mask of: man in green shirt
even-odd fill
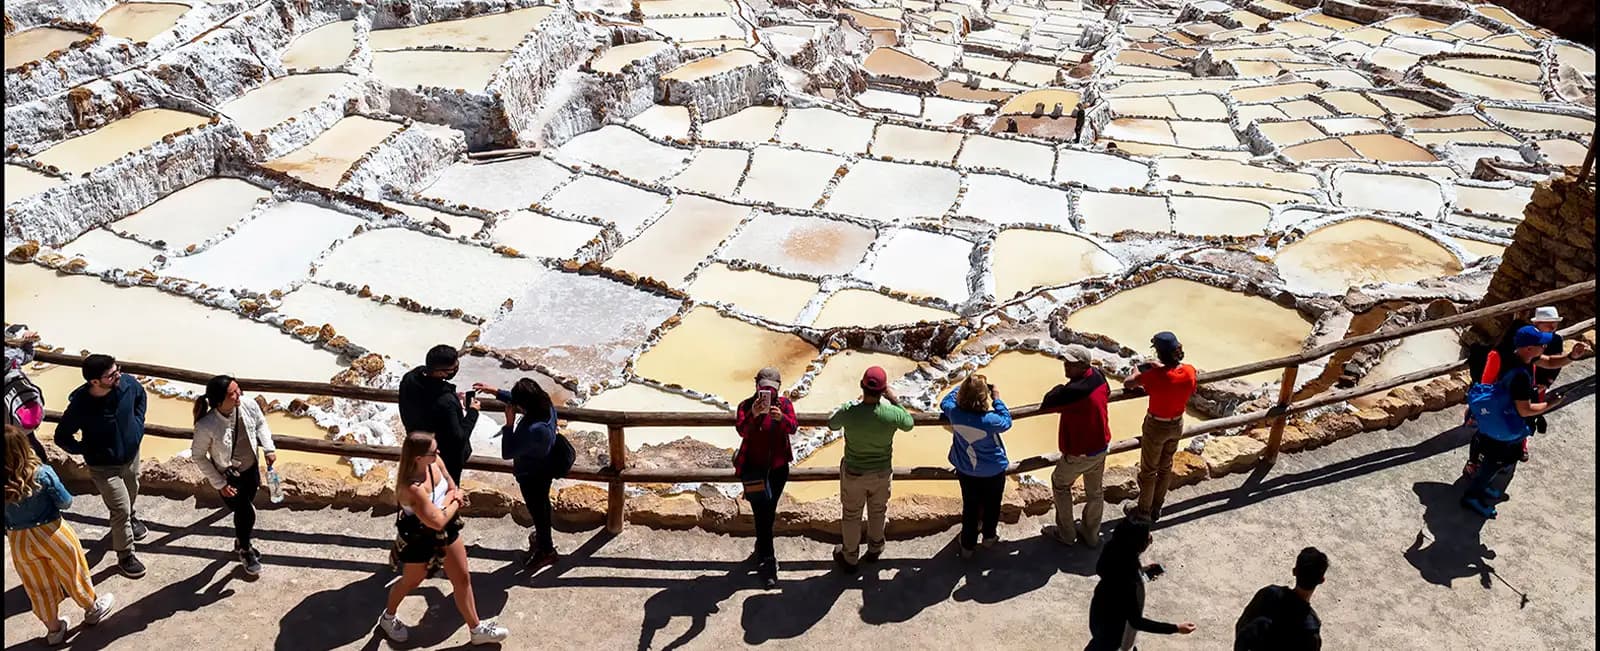
[[[886,516],[892,476],[892,441],[896,431],[910,431],[913,427],[912,417],[889,388],[886,373],[881,367],[874,366],[866,370],[861,381],[862,397],[841,406],[830,417],[829,428],[844,431],[845,450],[840,469],[840,494],[843,507],[842,530],[843,544],[835,550],[835,558],[847,572],[855,572],[860,560],[877,561],[884,547]],[[867,514],[867,553],[863,556],[858,555],[862,530],[861,515],[864,507]]]

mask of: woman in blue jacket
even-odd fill
[[[573,465],[575,452],[568,440],[557,432],[557,413],[550,397],[536,381],[525,377],[517,382],[509,392],[484,384],[474,384],[474,391],[491,393],[504,404],[505,425],[501,429],[501,458],[513,461],[513,473],[534,523],[534,529],[529,538],[529,555],[526,564],[533,571],[553,564],[559,559],[551,534],[552,510],[550,492],[554,479],[565,476]]]
[[[989,384],[984,375],[971,375],[942,400],[941,409],[953,433],[953,440],[949,458],[958,475],[963,501],[963,517],[959,542],[961,555],[966,559],[971,556],[978,540],[978,528],[981,520],[984,549],[998,541],[997,528],[1005,482],[1004,472],[1009,463],[1000,433],[1010,429],[1012,422],[1010,413],[994,386]]]

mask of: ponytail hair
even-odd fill
[[[236,379],[227,375],[217,375],[207,382],[204,393],[196,399],[193,409],[193,420],[197,423],[212,410],[226,400],[229,388]]]

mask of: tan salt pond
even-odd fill
[[[720,196],[732,196],[750,160],[750,154],[747,150],[703,147],[696,153],[694,158],[688,166],[667,182],[671,185],[681,189],[704,192]]]
[[[75,42],[91,40],[92,35],[81,32],[51,27],[36,27],[5,36],[4,41],[4,65],[7,70],[30,62],[42,59],[52,52],[64,49]]]
[[[334,188],[354,163],[390,135],[402,128],[401,124],[353,115],[342,119],[307,145],[288,154],[261,164],[265,167],[283,172],[312,184],[327,188]]]
[[[57,186],[62,185],[65,181],[59,178],[47,175],[19,165],[5,165],[4,188],[5,204],[9,205],[14,202]]]
[[[548,15],[556,8],[551,6],[537,6],[507,12],[482,15],[464,19],[438,22],[403,28],[373,30],[369,36],[369,45],[374,50],[393,50],[439,46],[447,46],[465,49],[478,48],[498,50],[511,50]]]
[[[995,241],[992,252],[992,271],[995,280],[996,297],[1003,301],[1034,287],[1066,285],[1092,276],[1114,272],[1122,268],[1121,262],[1091,241],[1071,234],[1027,229],[1008,229],[1000,232]],[[1050,264],[1040,264],[1046,260],[1055,260]]]
[[[1491,118],[1514,129],[1525,131],[1562,131],[1589,135],[1595,128],[1595,119],[1563,114],[1518,109],[1514,108],[1494,106],[1482,109]]]
[[[1506,247],[1502,245],[1465,238],[1456,237],[1451,239],[1469,254],[1468,260],[1483,257],[1499,257],[1503,255]]]
[[[716,406],[679,394],[669,392],[638,383],[629,383],[619,387],[607,390],[583,403],[584,408],[621,411],[663,411],[705,413],[726,412]],[[626,431],[626,443],[631,450],[638,450],[645,444],[658,445],[687,437],[730,449],[738,448],[740,437],[732,427],[628,427]],[[574,430],[606,432],[605,426],[574,421],[570,424]],[[736,403],[744,397],[742,395],[729,401]],[[793,382],[797,376],[785,380]]]
[[[195,114],[163,108],[153,108],[139,111],[88,133],[55,145],[35,155],[33,159],[41,163],[55,166],[70,173],[84,173],[110,163],[125,155],[139,151],[157,142],[167,135],[206,124],[210,119]]]
[[[750,208],[690,195],[679,195],[666,213],[636,238],[618,250],[606,264],[611,267],[654,278],[675,286],[680,284],[750,212]]]
[[[714,141],[757,143],[765,143],[774,137],[777,124],[784,112],[783,107],[763,106],[752,106],[731,115],[704,123],[700,128],[700,136],[703,140]]]
[[[597,72],[620,73],[623,67],[635,61],[645,58],[670,47],[665,41],[644,41],[611,47],[591,62],[590,67]]]
[[[190,10],[190,6],[183,4],[147,2],[128,2],[112,6],[96,20],[96,24],[102,28],[107,35],[124,38],[137,42],[145,42],[169,29],[186,13]]]
[[[1360,134],[1346,136],[1341,139],[1364,158],[1394,162],[1433,162],[1439,159],[1430,152],[1413,143],[1389,134]]]
[[[1549,139],[1534,142],[1536,147],[1544,156],[1557,165],[1570,166],[1579,166],[1587,156],[1588,149],[1584,144],[1575,141],[1562,139]]]
[[[372,58],[373,73],[386,85],[399,88],[431,87],[483,91],[498,70],[509,57],[509,52],[467,52],[435,50],[374,51]]]
[[[1128,230],[1159,233],[1171,231],[1172,225],[1166,199],[1157,196],[1092,192],[1086,192],[1081,195],[1078,210],[1084,230],[1097,233],[1112,233]]]
[[[1303,162],[1319,160],[1355,159],[1361,157],[1342,140],[1337,138],[1320,139],[1284,148],[1282,152],[1285,157],[1294,162]]]
[[[349,20],[323,25],[301,35],[291,42],[282,55],[283,65],[289,69],[307,69],[328,68],[340,66],[348,59],[354,48],[354,21]]]
[[[1238,89],[1229,92],[1236,102],[1247,103],[1264,102],[1268,101],[1313,94],[1321,90],[1320,86],[1307,82],[1298,82],[1293,83]]]
[[[945,163],[951,163],[961,146],[963,135],[959,132],[948,132],[914,128],[897,125],[884,125],[877,129],[868,153],[874,156],[896,160]]]
[[[1494,59],[1460,58],[1439,60],[1433,62],[1443,67],[1484,75],[1507,77],[1530,83],[1537,83],[1543,76],[1543,72],[1538,62],[1530,60],[1499,58]]]
[[[1268,299],[1236,293],[1187,279],[1169,278],[1138,287],[1121,291],[1098,303],[1079,309],[1068,317],[1066,326],[1076,331],[1101,334],[1149,356],[1149,339],[1156,332],[1165,330],[1175,333],[1184,345],[1187,361],[1202,370],[1215,370],[1299,352],[1312,326],[1297,311],[1279,306]],[[1267,371],[1242,378],[1247,381],[1262,382],[1279,377],[1278,371]],[[1223,323],[1232,325],[1227,328],[1213,327]]]
[[[941,321],[957,318],[955,313],[896,300],[875,291],[859,289],[843,289],[827,298],[811,327],[819,329],[829,329],[839,327],[872,327],[909,324],[925,321]]]
[[[735,269],[720,263],[715,263],[698,272],[688,292],[696,301],[717,302],[732,306],[744,312],[780,323],[793,323],[797,315],[820,289],[818,283],[752,270]]]
[[[901,78],[922,82],[932,82],[942,78],[942,73],[924,60],[895,48],[879,47],[872,52],[863,63],[863,68],[874,75]]]
[[[1077,91],[1055,88],[1043,88],[1019,94],[1004,103],[996,115],[1031,115],[1042,103],[1044,115],[1052,115],[1056,104],[1062,105],[1061,117],[1070,116],[1079,103],[1081,96]]]
[[[1174,196],[1170,199],[1174,220],[1173,230],[1180,233],[1199,235],[1253,236],[1262,234],[1270,220],[1271,212],[1268,207],[1257,203],[1199,196]]]
[[[792,382],[800,377],[806,367],[820,352],[815,346],[792,334],[770,330],[722,315],[711,307],[699,306],[690,311],[679,324],[667,331],[653,347],[639,356],[632,369],[640,376],[664,383],[673,383],[735,402],[747,396],[753,389],[752,380],[759,369],[771,365]]]
[[[1462,353],[1460,334],[1450,328],[1423,333],[1405,338],[1385,353],[1377,365],[1373,366],[1356,384],[1357,388],[1370,386],[1404,375],[1461,359]],[[1359,408],[1373,407],[1390,392],[1381,392],[1351,400],[1352,404]],[[1395,388],[1414,387],[1427,381],[1422,381]]]
[[[1450,251],[1436,242],[1407,229],[1375,220],[1353,219],[1319,229],[1279,251],[1275,259],[1281,275],[1292,290],[1341,295],[1350,287],[1380,282],[1406,284],[1424,279],[1457,274],[1463,267]]]
[[[761,56],[750,50],[744,49],[735,49],[713,56],[696,60],[682,65],[662,76],[662,80],[690,81],[700,79],[746,66],[758,64],[763,60]]]
[[[908,358],[876,352],[853,350],[846,350],[827,357],[822,370],[812,379],[807,394],[796,402],[797,410],[808,412],[828,412],[850,400],[861,397],[860,380],[866,369],[872,366],[882,367],[891,383],[915,370],[918,365],[916,361]]]
[[[224,177],[212,177],[200,181],[172,193],[112,224],[113,229],[164,242],[168,248],[181,250],[188,245],[202,242],[242,219],[254,209],[259,200],[271,196],[270,191],[239,179]],[[205,210],[196,210],[196,206],[204,206]]]
[[[274,79],[219,107],[220,112],[234,121],[241,130],[247,133],[258,133],[314,107],[332,95],[334,91],[357,77],[353,75],[341,73],[291,75]]]
[[[1537,86],[1499,78],[1465,72],[1433,65],[1422,66],[1423,78],[1443,85],[1456,91],[1488,98],[1536,102],[1544,102],[1544,96]]]

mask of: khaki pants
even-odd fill
[[[1082,518],[1085,540],[1091,545],[1098,545],[1100,528],[1104,508],[1103,485],[1104,466],[1108,454],[1103,453],[1093,456],[1064,455],[1051,475],[1051,481],[1056,510],[1056,522],[1060,537],[1069,544],[1076,541],[1077,533],[1074,524],[1071,486],[1081,476],[1083,480],[1086,500],[1082,513]]]
[[[1147,414],[1142,429],[1140,468],[1138,476],[1139,495],[1137,508],[1139,513],[1151,519],[1159,518],[1170,480],[1173,458],[1183,431],[1183,422],[1181,418],[1174,421],[1160,421]]]
[[[139,489],[140,460],[136,458],[127,464],[114,466],[90,466],[88,470],[92,481],[107,507],[114,550],[120,553],[133,551],[133,538],[132,519],[134,512],[134,505]]]
[[[887,504],[891,491],[892,470],[886,470],[858,473],[851,470],[841,461],[840,470],[840,494],[843,510],[841,526],[843,539],[842,552],[845,561],[852,564],[859,561],[859,546],[862,532],[861,515],[864,507],[867,515],[866,535],[868,552],[881,552],[884,547]]]

